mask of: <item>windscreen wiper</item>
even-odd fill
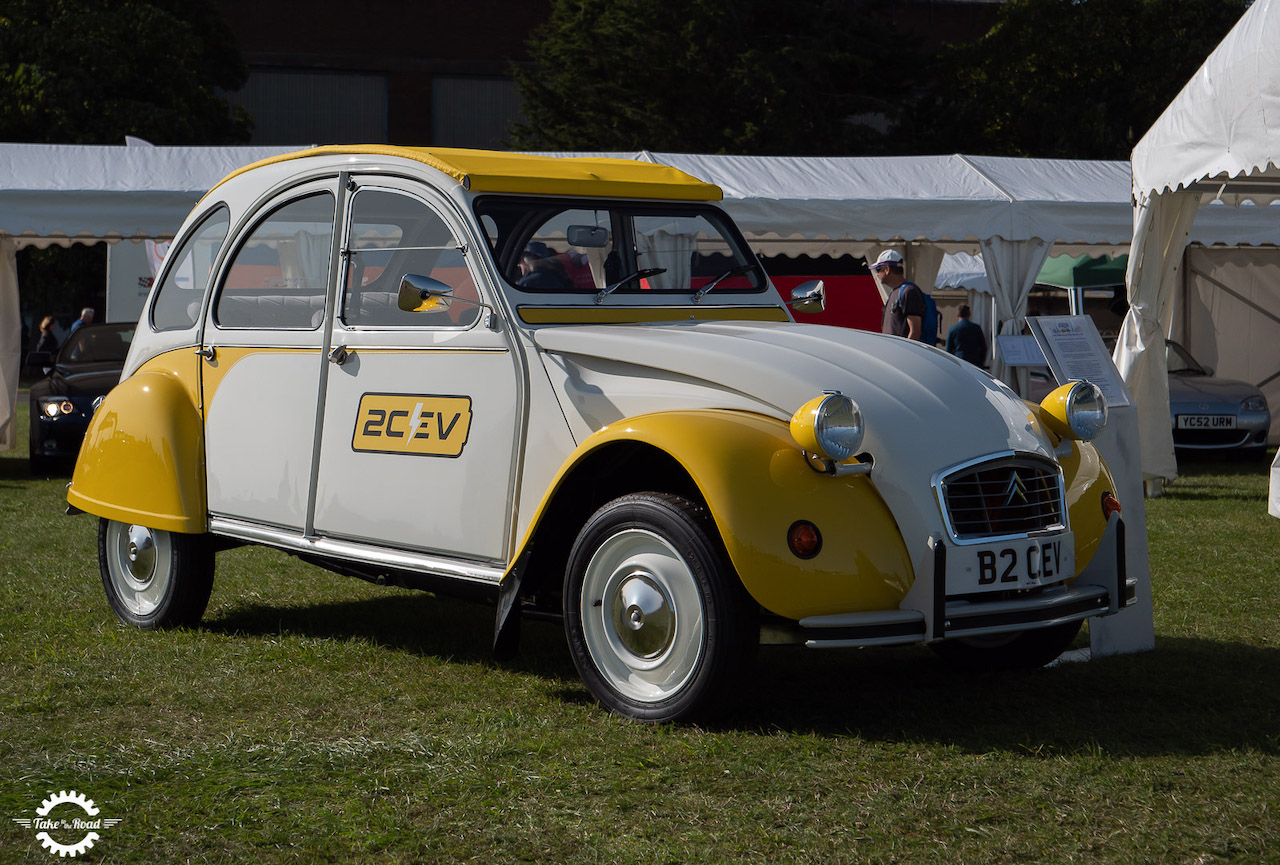
[[[726,279],[735,276],[739,276],[751,271],[755,268],[755,264],[751,263],[745,263],[729,269],[701,288],[693,295],[692,300],[695,303],[699,303],[702,297],[713,289],[719,284]]]
[[[631,282],[657,275],[666,272],[667,268],[649,268],[642,269],[623,278],[599,291],[595,298],[595,304],[602,304],[605,297],[612,293],[621,287]]]

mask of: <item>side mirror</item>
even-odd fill
[[[417,274],[405,274],[400,281],[397,297],[397,305],[400,310],[408,312],[425,312],[435,310],[447,310],[453,302],[475,305],[485,310],[484,325],[491,330],[499,330],[499,320],[492,306],[482,301],[454,296],[452,287],[431,277]]]
[[[792,291],[787,305],[799,312],[811,314],[821,313],[825,308],[825,286],[823,280],[811,280],[796,286]]]
[[[398,292],[397,303],[399,310],[410,312],[425,312],[438,309],[442,310],[447,309],[453,297],[453,287],[431,277],[415,274],[407,274],[402,277]]]

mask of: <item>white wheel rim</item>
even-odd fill
[[[584,640],[593,662],[611,688],[637,702],[657,703],[679,692],[691,679],[705,650],[706,628],[703,601],[687,561],[664,538],[645,530],[629,529],[610,536],[597,549],[583,573],[581,605]]]
[[[167,592],[171,578],[171,544],[168,532],[113,521],[108,524],[106,548],[107,564],[113,590],[122,604],[131,614],[141,617],[151,614],[162,602]]]

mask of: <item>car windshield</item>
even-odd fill
[[[765,282],[756,260],[727,219],[719,210],[708,206],[636,202],[533,199],[489,196],[477,199],[475,209],[500,272],[509,283],[523,291],[597,293],[613,287],[618,294],[648,293],[692,293],[710,287],[713,292],[763,291]]]
[[[1186,349],[1176,342],[1166,341],[1167,372],[1173,374],[1203,376],[1207,375],[1206,371],[1190,354]]]
[[[135,329],[133,324],[126,325],[110,325],[88,326],[79,328],[68,337],[58,356],[59,363],[124,363]]]

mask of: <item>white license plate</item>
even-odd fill
[[[954,546],[947,551],[948,571],[947,594],[1026,589],[1054,583],[1074,575],[1074,541],[1071,532],[1046,537],[1013,540],[978,546]]]
[[[1177,428],[1182,429],[1236,429],[1236,417],[1232,415],[1178,415],[1177,420]]]

